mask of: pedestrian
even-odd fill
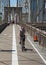
[[[12,23],[14,24],[14,19]]]
[[[21,27],[20,34],[20,43],[22,46],[24,51],[25,49],[25,28],[23,27]]]

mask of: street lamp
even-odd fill
[[[27,19],[28,17],[27,18],[28,11],[27,13],[28,7],[28,1],[26,0],[25,4],[26,14],[25,12],[26,16],[26,21],[27,23]]]
[[[27,13],[28,6],[28,1],[26,0],[25,4],[26,12],[27,14],[28,12]]]
[[[17,8],[18,6],[18,0],[17,1]]]

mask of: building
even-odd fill
[[[30,14],[31,22],[31,23],[36,22],[36,18],[37,10],[37,0],[30,0],[30,8],[31,16]]]
[[[3,21],[4,19],[4,7],[9,7],[10,5],[10,0],[0,0],[0,19],[1,17]]]
[[[26,10],[26,6],[24,5],[26,5],[26,1],[27,1],[28,4],[28,0],[23,0],[17,0],[18,2],[17,1],[18,7],[22,7],[22,12],[25,13],[26,13],[26,11],[28,12],[28,9]]]
[[[31,23],[44,23],[45,20],[46,22],[46,0],[30,0],[30,10],[31,14],[30,17],[31,21],[30,19]]]
[[[44,14],[44,22],[46,22],[46,0],[44,1],[45,3]]]
[[[18,0],[18,7],[22,7],[22,11],[23,13],[28,13],[28,18],[27,18],[29,23],[41,23],[45,21],[46,21],[46,0]],[[26,3],[27,1],[27,8],[25,7]],[[24,14],[24,15],[25,15],[26,14]],[[25,18],[26,18],[26,17],[25,16]]]
[[[38,10],[37,22],[42,23],[44,20],[44,12],[45,4],[44,0],[36,0],[38,1],[37,6],[38,7],[37,12]]]
[[[32,22],[36,21],[36,17],[35,16],[37,12],[37,0],[18,0],[17,4],[18,2],[18,7],[22,7],[22,12],[24,13],[28,13],[28,14],[27,18],[29,23],[34,23]],[[26,18],[26,17],[25,16],[25,18]]]
[[[29,0],[17,0],[17,5],[18,7],[22,7],[22,15],[23,13],[22,18],[22,19],[24,22],[28,22],[28,18],[29,12]]]

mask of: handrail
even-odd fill
[[[40,29],[33,26],[26,23],[21,23],[20,25],[25,27],[26,31],[28,31],[31,36],[33,39],[34,41],[34,37],[36,33],[37,38],[36,42],[37,40],[39,42],[39,46],[40,44],[41,46],[46,48],[46,31],[44,34],[44,31],[40,30]]]
[[[39,32],[40,32],[41,35],[45,37],[46,37],[46,36],[43,31],[39,29],[32,26],[26,25],[28,24],[24,24],[27,26],[34,29]]]

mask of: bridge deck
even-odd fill
[[[20,31],[20,26],[19,25],[14,25],[14,27],[13,27],[13,25],[10,25],[0,34],[0,65],[14,65],[15,62],[15,65],[45,65],[44,61],[41,58],[35,49],[32,47],[31,43],[29,41],[27,38],[28,37],[32,43],[36,47],[36,49],[38,49],[39,52],[42,52],[41,49],[38,48],[41,48],[41,47],[39,47],[38,42],[37,43],[33,42],[33,39],[29,36],[29,34],[26,32],[26,34],[27,36],[26,36],[26,42],[25,42],[26,51],[23,52],[21,51],[21,45],[19,44],[19,31]],[[43,52],[46,54],[46,51]],[[13,31],[13,28],[14,28],[14,31]],[[14,48],[14,46],[17,46]],[[14,34],[16,35],[14,36]],[[46,57],[46,55],[44,55]],[[18,58],[17,60],[16,58]],[[46,58],[44,58],[46,60]],[[14,45],[13,44],[14,43]],[[16,50],[18,50],[16,51]],[[44,54],[42,53],[42,54]],[[16,54],[14,55],[14,54]],[[13,57],[13,56],[15,56]],[[17,62],[19,62],[17,63]],[[16,45],[15,45],[16,44]],[[35,45],[34,44],[35,44]],[[37,47],[38,46],[38,47]],[[13,48],[12,47],[13,47]]]

